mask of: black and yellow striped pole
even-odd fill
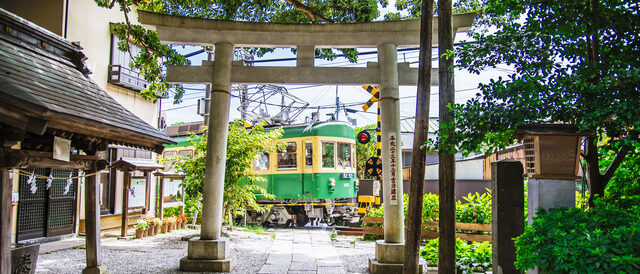
[[[381,158],[381,120],[380,111],[379,94],[379,89],[372,85],[364,85],[361,87],[372,95],[371,99],[362,107],[365,112],[375,103],[378,102],[377,109],[377,126],[376,130],[377,142],[376,146],[377,150],[376,156]]]

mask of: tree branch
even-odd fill
[[[627,146],[623,146],[616,155],[615,157],[607,169],[603,176],[603,182],[605,186],[605,188],[607,184],[612,177],[613,175],[628,153],[629,149]]]
[[[317,18],[318,19],[327,23],[334,23],[334,21],[330,19],[328,19],[312,10],[311,8],[307,6],[296,0],[286,0],[284,1],[294,6],[296,9],[306,13],[311,19],[314,22]]]

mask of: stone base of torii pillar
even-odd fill
[[[403,243],[387,243],[383,240],[377,240],[375,248],[375,258],[369,258],[369,269],[370,273],[374,274],[381,273],[402,273],[405,253],[405,248]]]
[[[230,246],[228,238],[222,238],[218,240],[203,240],[198,237],[188,241],[188,255],[180,260],[180,270],[194,272],[230,272],[233,268],[233,262],[229,256],[229,252]]]

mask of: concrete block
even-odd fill
[[[375,261],[382,263],[398,263],[402,264],[404,262],[405,248],[404,243],[387,243],[383,240],[377,240],[376,242],[375,257],[376,255]]]
[[[205,260],[201,259],[195,260],[185,257],[180,260],[180,271],[197,272],[229,272],[233,269],[234,265],[233,261],[231,259],[217,260]]]
[[[107,267],[103,265],[99,265],[101,266],[93,267],[88,267],[84,269],[83,269],[82,273],[85,274],[100,274],[107,273]]]
[[[382,263],[370,257],[369,262],[369,272],[372,274],[390,274],[399,273],[397,274],[403,273],[403,264],[401,263]],[[419,265],[419,273],[422,274],[423,272],[423,265]]]
[[[191,260],[224,260],[228,258],[229,254],[229,238],[223,238],[216,240],[202,240],[198,237],[192,239],[188,241],[188,255],[187,257]]]
[[[528,221],[530,225],[532,222],[532,217],[536,216],[535,212],[537,208],[550,209],[560,206],[572,208],[575,207],[575,181],[573,180],[536,179],[530,178],[528,181]]]

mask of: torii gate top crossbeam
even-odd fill
[[[155,13],[138,10],[138,20],[146,26],[157,30],[161,41],[175,44],[212,45],[217,42],[228,42],[237,47],[287,47],[310,46],[317,48],[344,48],[375,47],[384,43],[392,43],[399,47],[419,47],[420,34],[420,20],[410,20],[386,22],[320,24],[293,24],[229,21],[195,18]],[[453,32],[466,31],[471,25],[476,13],[465,13],[453,16]],[[434,16],[433,31],[433,44],[437,45],[438,19]]]

